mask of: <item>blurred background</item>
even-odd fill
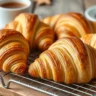
[[[94,5],[96,5],[96,0],[31,0],[32,2],[35,1],[36,3],[36,5],[34,2],[33,7],[35,5],[34,10],[35,8],[34,13],[38,15],[42,18],[49,16],[56,15],[57,14],[64,13],[72,11],[79,12],[83,14],[84,14],[84,13],[86,9],[86,8],[90,7]]]

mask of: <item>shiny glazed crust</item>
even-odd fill
[[[2,29],[4,30],[0,30],[0,70],[2,70],[6,72],[13,72],[19,74],[23,74],[26,70],[27,66],[26,61],[27,63],[27,58],[29,54],[29,50],[30,52],[28,42],[26,40],[22,35],[22,34],[14,30],[8,29]]]
[[[91,46],[96,49],[96,34],[87,34],[81,38],[82,41],[87,44]]]
[[[5,29],[14,29],[18,31],[25,37],[29,44],[32,50],[34,49],[38,49],[43,51],[47,49],[54,41],[54,36],[55,38],[53,30],[47,25],[43,23],[39,20],[37,15],[29,13],[21,13],[21,14],[17,16],[13,22],[11,22],[5,26]]]
[[[28,71],[30,75],[34,77],[38,77],[42,78],[51,79],[57,82],[62,82],[68,84],[78,83],[78,84],[82,83],[86,83],[90,81],[91,79],[96,78],[96,71],[95,73],[96,65],[96,58],[95,60],[96,54],[96,50],[88,45],[84,44],[81,40],[76,37],[66,37],[62,39],[60,39],[50,46],[49,49],[42,53],[41,54],[29,67],[29,69]]]
[[[48,17],[43,19],[42,21],[47,24],[53,28],[56,34],[58,39],[65,37],[73,36],[80,37],[81,37],[89,33],[94,33],[95,28],[93,28],[92,23],[91,23],[87,20],[86,19],[82,14],[74,12],[69,12],[71,13],[61,14],[54,16]]]

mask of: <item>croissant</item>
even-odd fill
[[[41,54],[29,67],[28,71],[31,76],[33,77],[37,77],[49,79],[53,80],[57,82],[62,82],[68,84],[78,83],[76,84],[85,83],[86,83],[90,81],[92,79],[96,78],[96,50],[90,46],[86,44],[83,43],[79,38],[75,37],[66,37],[62,39],[60,39],[58,40],[49,47],[49,49],[42,53]]]
[[[81,38],[82,41],[87,44],[91,46],[96,49],[96,34],[88,34],[82,37]]]
[[[68,37],[71,36],[75,36],[80,38],[81,37],[89,33],[93,33],[96,32],[96,29],[93,23],[89,22],[82,14],[74,12],[69,12],[71,13],[61,14],[54,16],[48,17],[43,19],[42,22],[46,23],[48,25],[52,28],[54,29],[52,30],[54,30],[57,37],[57,39],[58,39],[68,36]]]
[[[11,22],[5,26],[5,29],[14,29],[18,31],[25,37],[29,44],[31,49],[33,50],[34,49],[40,49],[42,51],[47,49],[54,41],[54,31],[47,25],[40,21],[37,15],[29,13],[22,13],[16,17],[14,21]]]
[[[14,30],[8,29],[2,29],[4,30],[0,30],[0,70],[2,70],[6,72],[11,72],[19,74],[24,74],[24,73],[26,70],[27,66],[26,61],[27,63],[27,58],[29,54],[29,45],[25,38],[18,32]]]

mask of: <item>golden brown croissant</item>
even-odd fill
[[[57,82],[63,82],[67,84],[78,83],[86,83],[90,81],[91,79],[96,78],[96,50],[90,46],[83,43],[79,38],[75,37],[66,37],[62,39],[60,39],[50,46],[49,49],[42,53],[41,54],[29,67],[29,69],[28,71],[31,76],[35,77],[39,77],[49,79],[51,79]]]
[[[2,29],[4,30],[0,30],[0,70],[2,70],[6,72],[11,72],[9,71],[19,74],[23,74],[26,70],[27,66],[26,61],[27,63],[27,58],[30,50],[29,49],[29,45],[25,38],[18,32],[14,30],[8,29]]]
[[[89,33],[94,33],[96,31],[94,25],[87,20],[86,19],[82,14],[74,12],[69,12],[71,13],[61,14],[54,16],[48,17],[42,20],[43,22],[47,24],[53,28],[56,34],[58,39],[61,38],[68,36],[72,36],[81,37]]]
[[[46,50],[54,41],[54,33],[52,29],[47,25],[43,23],[39,20],[37,15],[29,13],[21,13],[20,15],[16,17],[14,21],[6,25],[5,29],[14,29],[18,31],[22,34],[23,34],[23,35],[27,40],[28,41],[31,48],[31,49],[35,49],[37,48],[43,51],[44,50]]]
[[[80,39],[83,41],[83,42],[91,46],[96,49],[96,34],[88,34],[84,36]]]

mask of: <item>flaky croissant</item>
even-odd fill
[[[92,79],[96,78],[96,50],[90,46],[83,43],[79,38],[75,37],[66,37],[62,39],[60,39],[50,46],[49,49],[42,53],[41,54],[29,67],[29,69],[28,71],[31,76],[35,77],[39,77],[49,79],[51,79],[57,82],[63,82],[67,84],[78,83],[86,83],[90,81]]]
[[[87,44],[91,46],[96,49],[96,34],[88,34],[82,37],[81,38],[82,41]]]
[[[27,66],[26,61],[27,63],[27,58],[29,54],[29,45],[25,38],[18,32],[14,30],[8,29],[2,29],[4,30],[0,30],[0,70],[2,70],[6,72],[13,72],[19,74],[23,74],[26,70]]]
[[[44,50],[46,50],[54,41],[54,33],[52,29],[47,25],[41,22],[38,17],[37,15],[29,13],[22,13],[16,17],[15,20],[5,26],[5,29],[14,29],[18,31],[22,34],[23,34],[23,35],[27,40],[28,41],[31,48],[32,49],[37,49],[37,48],[43,51]]]
[[[47,24],[53,28],[56,34],[58,39],[68,36],[72,36],[81,37],[89,33],[94,33],[96,30],[96,28],[94,26],[94,24],[93,24],[86,19],[82,14],[74,12],[69,12],[71,13],[61,14],[54,16],[48,17],[43,19],[42,22],[46,23]]]

